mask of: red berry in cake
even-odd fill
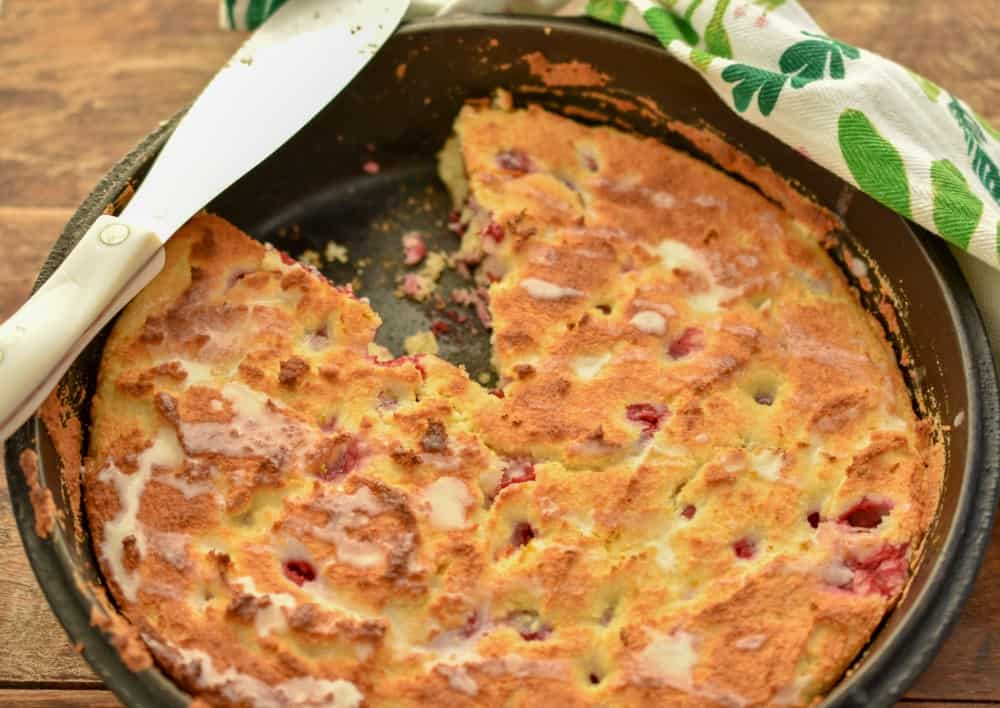
[[[301,559],[286,560],[283,566],[284,575],[296,585],[301,586],[306,582],[310,582],[316,579],[316,572],[314,567],[309,561]]]
[[[529,156],[521,150],[512,149],[502,151],[496,155],[496,162],[502,169],[521,174],[525,174],[535,171],[535,167],[533,162]]]
[[[820,522],[820,513],[817,511],[812,511],[807,516],[807,520],[810,526],[815,529],[817,529]]]
[[[383,411],[390,411],[396,408],[399,403],[398,399],[395,394],[389,391],[381,391],[377,394],[376,401],[376,409]]]
[[[420,361],[420,355],[403,355],[390,360],[378,360],[371,356],[371,360],[377,365],[387,367],[394,367],[401,366],[407,363],[412,364],[420,373],[422,378],[426,378],[426,369]]]
[[[638,404],[631,404],[626,407],[626,417],[631,421],[639,423],[643,426],[643,432],[649,434],[655,432],[659,427],[662,420],[666,417],[668,412],[664,405],[645,403]]]
[[[884,500],[874,500],[868,497],[864,498],[837,518],[840,523],[856,528],[871,529],[880,525],[884,516],[891,512],[892,504]]]
[[[500,481],[496,491],[497,494],[503,489],[512,484],[525,483],[523,482],[534,481],[536,477],[533,463],[529,460],[511,460],[504,470]]]
[[[510,542],[511,546],[515,549],[519,548],[528,544],[537,535],[529,522],[518,522],[514,527],[511,535]]]
[[[342,446],[333,460],[326,463],[322,477],[327,481],[333,482],[345,477],[359,465],[362,457],[360,447],[356,439],[353,438]]]
[[[704,348],[703,333],[700,328],[689,327],[684,330],[679,337],[670,344],[668,350],[669,355],[674,359],[678,359],[683,358]]]
[[[696,512],[696,507],[691,504],[687,504],[683,509],[681,513],[682,516],[687,519],[690,519],[694,517]]]
[[[482,234],[487,237],[492,238],[497,243],[501,243],[505,237],[505,229],[498,223],[491,220],[483,229]]]
[[[474,610],[467,618],[465,623],[459,631],[462,636],[467,638],[473,636],[479,632],[485,626],[485,618],[483,614],[480,610]]]
[[[550,636],[552,632],[552,627],[543,622],[536,611],[530,610],[519,610],[510,613],[505,620],[514,627],[525,641],[539,641],[544,640]]]
[[[744,537],[733,543],[733,551],[738,558],[746,560],[752,558],[756,552],[756,542],[751,539]]]
[[[845,558],[844,565],[853,572],[853,578],[841,588],[861,594],[880,594],[890,598],[901,590],[907,578],[908,566],[906,555],[908,543],[897,544],[887,544],[862,560],[852,557]]]

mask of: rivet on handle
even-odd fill
[[[125,241],[128,237],[130,233],[128,226],[119,223],[109,225],[102,230],[99,235],[100,241],[106,245],[111,246],[117,245]]]

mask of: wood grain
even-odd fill
[[[65,221],[101,175],[153,126],[187,104],[243,38],[216,30],[216,0],[106,2],[102,0],[6,0],[0,20],[0,169],[0,320],[10,314],[26,295],[37,270]],[[1000,8],[995,0],[802,0],[820,25],[832,36],[895,59],[960,96],[995,125],[1000,125],[1000,76],[995,69],[1000,29]],[[68,642],[36,584],[14,528],[4,482],[0,481],[0,670],[0,705],[106,708],[119,705],[108,691],[95,690],[100,684]],[[984,569],[957,626],[936,659],[903,702],[907,707],[1000,705],[1000,529],[996,529]]]
[[[47,605],[23,551],[12,513],[5,474],[0,479],[0,586],[0,638],[5,649],[0,654],[0,686],[39,683],[72,683],[77,687],[102,686],[87,664],[71,645],[65,632]],[[11,705],[0,699],[0,706]]]
[[[120,708],[121,704],[109,690],[94,690],[8,689],[0,689],[0,706],[16,706],[20,708]]]
[[[237,34],[217,31],[217,0],[105,2],[101,0],[7,0],[0,31],[0,149],[0,206],[41,207],[65,207],[78,204],[94,185],[95,180],[152,128],[191,101],[210,76],[225,62],[242,40]]]
[[[930,79],[964,100],[994,125],[1000,124],[1000,75],[995,71],[1000,32],[1000,5],[994,0],[803,0],[802,4],[809,9],[817,23],[832,36],[887,57]]]
[[[23,301],[29,293],[36,276],[49,250],[73,212],[67,208],[14,208],[0,206],[0,306],[0,320],[6,319]]]

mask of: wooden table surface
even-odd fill
[[[46,252],[70,215],[100,176],[151,128],[190,101],[241,41],[241,36],[216,30],[216,0],[5,0],[0,25],[0,320],[9,315],[26,295]],[[955,92],[996,125],[1000,123],[1000,73],[996,72],[1000,33],[1000,2],[987,0],[801,0],[830,35],[889,56]],[[119,705],[70,645],[43,598],[25,558],[11,515],[4,478],[0,476],[0,659],[0,705],[113,707]],[[953,633],[934,662],[904,699],[912,705],[1000,706],[1000,526],[972,595]]]

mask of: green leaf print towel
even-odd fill
[[[414,0],[409,18],[463,12],[497,13],[506,12],[588,17],[655,36],[673,57],[699,70],[718,95],[740,115],[899,213],[952,243],[991,328],[996,350],[1000,348],[1000,182],[1000,133],[973,112],[968,105],[928,80],[881,56],[827,37],[795,0],[462,0]],[[255,27],[286,0],[222,0],[221,17],[224,27],[243,29]]]

